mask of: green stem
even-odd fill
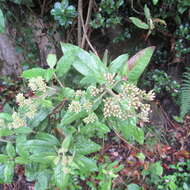
[[[56,74],[54,72],[53,74],[54,76],[57,81],[62,88],[64,88],[64,86],[58,78]]]

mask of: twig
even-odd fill
[[[86,34],[88,32],[89,24],[91,16],[93,4],[93,0],[90,0],[89,3],[87,16],[85,26]],[[84,48],[85,44],[85,36],[83,33],[82,43],[81,47]]]
[[[99,57],[97,52],[90,42],[90,40],[89,40],[87,35],[86,32],[84,22],[83,17],[81,13],[78,14],[80,14],[82,26],[84,34],[85,37],[87,42],[92,50],[95,54],[95,55]]]
[[[51,113],[50,112],[49,116],[53,115],[57,113],[64,107],[66,101],[67,101],[66,97],[64,100],[63,98],[63,101],[55,107]]]
[[[66,43],[68,43],[72,33],[73,33],[74,28],[75,30],[76,21],[72,23],[74,24],[71,25],[71,29],[70,30],[67,34],[66,41]]]
[[[128,143],[113,127],[112,128],[114,132],[121,140],[127,144],[127,146],[129,146],[131,148],[135,149],[140,152],[140,151],[141,150],[136,147]]]
[[[82,11],[82,2],[83,4],[82,0],[78,0],[78,14],[79,12],[78,17],[78,34],[77,32],[78,36],[78,46],[81,47],[82,36],[81,23],[81,16],[79,16],[83,14]]]
[[[164,110],[162,106],[160,105],[159,105],[162,112],[166,119],[168,123],[168,124],[174,128],[176,128],[175,124],[171,121],[167,114]]]
[[[145,14],[138,11],[134,8],[133,0],[131,0],[131,6],[132,10],[138,14],[143,15]]]
[[[46,0],[44,0],[41,8],[41,12],[40,16],[43,17],[46,3]]]
[[[117,96],[111,89],[107,88],[104,89],[111,95],[116,98],[117,98]]]
[[[42,5],[41,0],[38,0],[38,2],[41,9],[42,7]]]

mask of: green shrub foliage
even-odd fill
[[[44,190],[48,188],[57,187],[63,190],[70,189],[78,189],[80,180],[84,180],[93,174],[100,180],[98,189],[111,190],[112,180],[117,176],[117,172],[123,168],[118,162],[102,164],[98,163],[92,154],[101,150],[101,139],[105,139],[107,134],[112,131],[121,136],[130,142],[136,142],[143,145],[144,139],[144,130],[137,125],[139,121],[148,122],[148,115],[150,111],[150,106],[148,102],[153,100],[154,94],[152,91],[146,92],[136,87],[138,79],[147,65],[154,51],[154,47],[150,47],[140,51],[128,61],[128,54],[121,55],[106,66],[94,53],[89,53],[74,45],[61,43],[64,56],[57,61],[56,55],[51,54],[47,57],[48,69],[36,68],[24,71],[22,75],[27,81],[28,86],[31,96],[27,97],[22,93],[17,94],[16,99],[18,107],[9,112],[0,113],[0,141],[1,145],[0,164],[2,174],[0,178],[0,183],[11,183],[13,178],[14,168],[16,164],[21,164],[25,166],[25,173],[28,180],[35,181],[35,189]],[[79,89],[70,88],[65,86],[64,79],[73,68],[79,72],[82,76],[82,80],[78,82]],[[79,179],[78,183],[73,179]],[[93,186],[90,182],[88,186]]]

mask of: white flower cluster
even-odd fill
[[[81,111],[81,107],[80,102],[76,101],[72,101],[70,105],[69,106],[68,110],[71,112],[79,113]]]
[[[45,93],[47,89],[47,86],[44,80],[41,76],[38,77],[29,79],[29,81],[28,85],[31,89],[33,92],[39,91]]]
[[[27,108],[27,112],[24,114],[30,119],[32,119],[35,115],[35,114],[37,111],[37,107],[36,103],[31,99],[33,98],[30,98],[26,99],[22,93],[18,93],[20,94],[17,94],[16,99],[16,101],[20,107],[24,107]]]
[[[111,97],[109,97],[105,99],[104,102],[104,106],[103,113],[105,118],[113,116],[114,117],[123,118],[123,114],[121,109],[118,103],[118,101],[117,101],[113,98]]]
[[[85,110],[85,111],[90,112],[92,108],[92,103],[89,101],[85,101],[82,106]]]
[[[90,123],[94,123],[95,122],[97,118],[95,114],[93,113],[89,114],[86,118],[83,119],[84,123],[89,124]]]
[[[103,92],[104,89],[102,88],[97,88],[93,86],[92,87],[91,85],[90,90],[91,95],[95,97],[99,95]]]
[[[115,82],[114,78],[115,74],[107,73],[106,75],[105,73],[105,78],[108,83],[108,84],[113,85]]]
[[[25,120],[21,118],[17,112],[14,112],[12,115],[12,119],[13,119],[12,123],[9,124],[9,128],[11,128],[15,129],[26,126],[26,124]]]
[[[150,106],[149,104],[145,103],[148,99],[148,101],[152,101],[153,100],[155,96],[152,90],[148,93],[136,87],[135,85],[131,84],[127,84],[122,87],[122,93],[119,94],[114,97],[109,97],[104,100],[104,106],[103,113],[105,118],[113,116],[122,119],[126,119],[130,117],[136,117],[136,116],[140,119],[145,122],[148,122],[149,120],[148,116],[151,111]]]
[[[77,90],[75,93],[75,96],[78,97],[82,97],[84,93],[85,92],[81,90]]]

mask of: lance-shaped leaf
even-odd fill
[[[63,163],[61,162],[59,162],[54,169],[54,174],[53,176],[55,183],[57,186],[58,187],[62,190],[66,190],[67,188],[67,186],[69,182],[70,175],[68,171],[67,172],[66,167],[64,170]]]
[[[139,28],[143,29],[147,29],[145,30],[149,29],[149,25],[145,23],[138,18],[134,17],[129,17],[129,18],[133,23],[135,25]]]
[[[110,72],[115,73],[117,73],[121,74],[124,66],[126,63],[128,59],[128,54],[124,54],[122,55],[121,55],[115,59],[110,63],[109,68]]]
[[[34,78],[39,76],[43,77],[46,71],[45,69],[39,68],[34,68],[27,70],[22,73],[22,77],[26,79],[29,79]]]
[[[151,46],[151,47],[146,48],[140,51],[128,60],[127,64],[128,68],[128,70],[126,74],[124,75],[128,77],[129,82],[137,82],[139,78],[144,71],[148,64],[152,56],[155,49],[155,46]]]
[[[14,172],[14,161],[8,161],[5,166],[4,171],[4,183],[10,184],[12,181],[13,176]]]
[[[4,33],[5,31],[5,19],[2,11],[0,8],[0,33]]]
[[[158,5],[156,4],[160,1],[158,0],[152,0],[153,4],[156,5]]]
[[[106,69],[104,64],[101,62],[99,58],[92,54],[91,54],[84,50],[78,47],[71,44],[69,44],[61,43],[61,47],[64,54],[64,56],[65,56],[69,55],[72,60],[72,66],[79,72],[83,75],[86,76],[93,75],[96,80],[100,83],[104,82],[104,78],[103,74],[106,73]]]
[[[48,54],[47,61],[48,66],[52,69],[53,69],[56,64],[57,60],[57,58],[55,54]]]

